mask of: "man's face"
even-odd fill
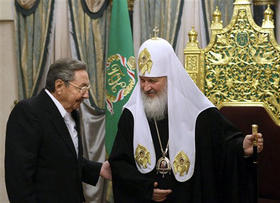
[[[140,76],[140,81],[141,91],[147,96],[151,98],[155,98],[154,97],[159,95],[164,89],[166,86],[166,76],[160,77],[150,77]]]
[[[57,84],[61,82],[58,80],[56,81],[56,88],[55,94],[57,95],[56,97],[58,100],[60,102],[67,112],[71,112],[74,110],[79,108],[81,103],[85,98],[89,98],[89,95],[87,87],[89,87],[89,80],[88,73],[84,70],[79,70],[74,72],[74,80],[70,81],[67,86],[65,82],[62,83],[64,84],[58,85]]]

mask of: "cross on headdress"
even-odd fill
[[[153,30],[153,35],[152,39],[157,39],[158,37],[159,30],[157,26],[155,26]]]

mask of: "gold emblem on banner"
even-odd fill
[[[106,62],[106,72],[107,84],[106,101],[106,105],[107,109],[113,116],[114,112],[114,104],[115,104],[124,99],[126,99],[126,96],[130,95],[135,85],[136,81],[136,68],[135,57],[131,56],[126,60],[127,58],[118,54],[114,54],[109,57]]]
[[[176,156],[173,162],[174,169],[174,173],[177,174],[178,172],[180,176],[183,176],[185,172],[187,175],[190,166],[190,162],[188,156],[182,151],[180,151]]]
[[[138,63],[139,69],[144,76],[147,70],[149,74],[150,73],[152,66],[151,54],[149,52],[147,48],[144,48],[146,49],[142,50],[140,54],[138,59]]]
[[[151,161],[150,152],[143,146],[139,144],[138,145],[135,151],[135,159],[139,167],[143,168],[147,168],[147,164],[151,165]]]

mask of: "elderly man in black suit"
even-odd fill
[[[111,180],[111,170],[108,161],[101,163],[90,161],[83,158],[81,139],[79,132],[79,118],[76,110],[79,108],[81,102],[88,97],[89,83],[89,79],[85,64],[77,60],[69,59],[61,59],[52,64],[48,73],[46,83],[46,88],[41,91],[38,95],[29,99],[21,101],[15,106],[10,115],[7,125],[5,157],[5,176],[7,192],[10,202],[20,202],[35,203],[39,202],[50,203],[79,203],[84,201],[82,189],[82,181],[95,186],[100,176]]]

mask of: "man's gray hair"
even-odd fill
[[[55,90],[55,81],[58,79],[60,79],[65,82],[67,86],[69,85],[68,82],[74,80],[74,77],[75,71],[82,70],[86,70],[86,68],[87,68],[85,63],[75,59],[68,58],[64,58],[56,61],[52,64],[51,64],[47,75],[46,84],[46,90],[47,88],[50,92],[54,92]]]

